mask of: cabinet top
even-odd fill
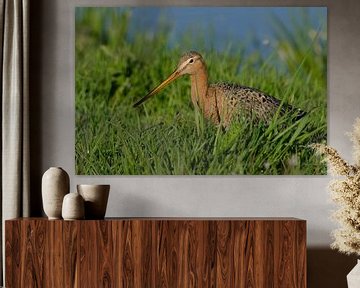
[[[134,220],[141,221],[305,221],[307,220],[291,217],[108,217],[101,220],[74,220],[77,221],[136,221]],[[57,220],[49,220],[45,217],[31,217],[27,218],[18,218],[5,220],[8,221],[65,221],[61,219]]]

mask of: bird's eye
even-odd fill
[[[189,63],[193,63],[194,62],[193,58],[191,59],[190,59]]]

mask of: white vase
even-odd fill
[[[51,167],[43,174],[42,181],[42,192],[43,208],[45,212],[49,219],[61,219],[62,205],[63,199],[65,195],[69,193],[69,176],[66,171],[59,167]]]
[[[84,201],[81,195],[80,194],[75,192],[76,193],[70,193],[64,196],[62,207],[62,216],[64,220],[78,220],[83,219],[85,215],[84,208]]]
[[[82,185],[77,185],[77,189],[78,193],[82,196],[85,202],[85,219],[103,219],[106,213],[106,209],[109,195],[110,185],[96,185],[80,184]]]
[[[348,288],[359,288],[360,286],[360,260],[358,260],[356,265],[355,266],[350,272],[347,276],[347,278]]]

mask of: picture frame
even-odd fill
[[[125,7],[77,7],[75,15],[75,50],[76,120],[75,166],[76,174],[87,175],[305,175],[326,174],[326,166],[308,145],[315,142],[326,143],[327,133],[326,107],[327,25],[327,9],[323,7],[172,7]],[[180,80],[157,97],[152,97],[158,90],[145,94],[162,82],[171,71],[178,69],[188,60],[181,51],[191,51],[195,48],[203,52],[193,52],[206,69],[206,78],[226,81],[230,84],[199,84],[207,94],[201,99],[194,100],[193,85]],[[239,26],[252,27],[255,22],[261,32],[258,40],[252,30],[246,27],[238,36],[238,30],[230,27]],[[142,105],[144,100],[151,96],[154,100]],[[244,25],[239,25],[239,19],[245,19]],[[184,59],[183,63],[175,64],[179,59]],[[269,22],[276,27],[271,31]]]

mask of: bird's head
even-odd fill
[[[177,67],[174,72],[170,74],[166,80],[165,80],[159,85],[151,91],[144,97],[135,103],[132,107],[137,107],[154,95],[180,76],[188,74],[191,75],[195,74],[204,64],[203,58],[199,53],[194,51],[190,51],[182,55],[180,59]]]
[[[177,68],[174,72],[178,71],[179,75],[191,74],[189,75],[191,75],[196,73],[204,64],[203,58],[202,57],[199,53],[194,51],[190,51],[182,55],[179,61]]]

